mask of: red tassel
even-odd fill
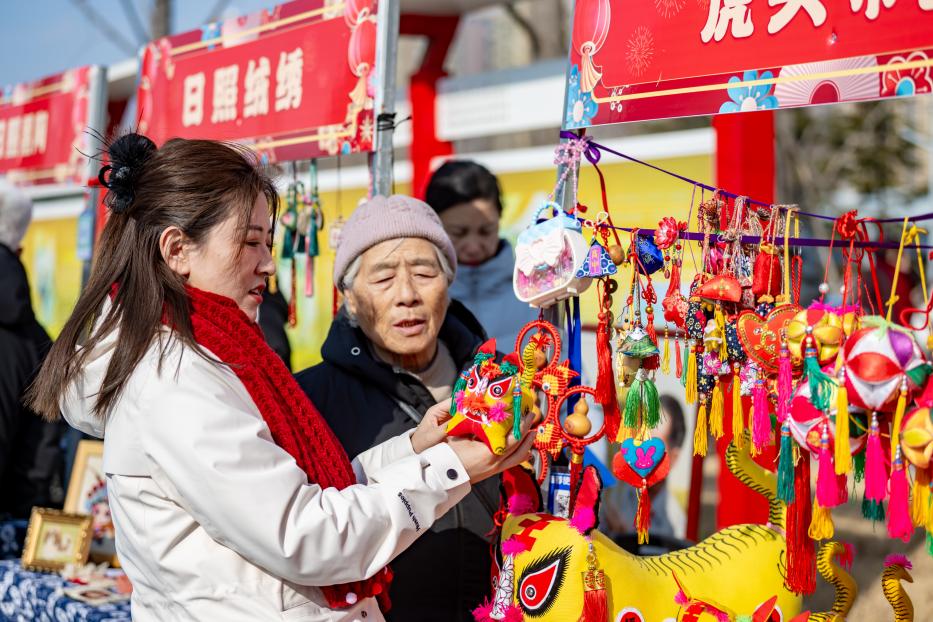
[[[796,594],[813,594],[816,586],[816,554],[814,544],[809,535],[809,526],[812,519],[812,509],[810,491],[810,457],[804,453],[795,466],[794,480],[795,500],[788,506],[786,544],[787,571],[785,586]]]
[[[840,502],[833,458],[829,448],[828,426],[824,423],[821,435],[819,457],[819,467],[817,485],[817,499],[821,507],[827,508],[836,507]]]
[[[674,348],[675,352],[676,372],[676,378],[681,378],[683,375],[683,362],[682,358],[681,349],[678,344]]]
[[[579,622],[605,622],[609,619],[606,592],[604,588],[602,589],[584,590],[584,606],[582,615]]]
[[[758,452],[762,451],[766,446],[770,444],[771,434],[770,407],[765,386],[765,380],[759,371],[755,383],[755,387],[753,395],[752,434],[754,446]]]
[[[888,512],[888,533],[891,538],[898,538],[909,543],[914,528],[910,516],[909,499],[909,486],[906,471],[901,454],[900,447],[897,447],[895,460],[890,481],[890,498]]]
[[[609,616],[604,572],[598,568],[595,553],[591,542],[587,559],[587,569],[583,574],[584,601],[581,615],[578,622],[608,622]]]
[[[877,415],[873,412],[866,452],[865,482],[865,497],[871,501],[881,502],[885,500],[888,483],[888,476],[885,464],[884,453],[882,449]]]
[[[597,401],[602,405],[607,437],[612,440],[616,439],[621,421],[621,415],[618,405],[614,374],[612,366],[612,350],[609,332],[609,314],[604,310],[598,314],[599,322],[597,328],[597,341],[596,348],[597,354],[598,372],[595,396]]]
[[[643,479],[642,486],[639,491],[637,509],[634,526],[637,532],[639,545],[648,543],[648,535],[650,527],[651,501],[646,482]]]

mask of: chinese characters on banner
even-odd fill
[[[871,99],[933,92],[933,0],[683,0],[576,0],[563,126],[570,129],[602,124],[691,115],[703,115]]]
[[[231,140],[247,144],[272,162],[372,150],[374,126],[373,113],[377,0],[298,0],[262,12],[152,42],[144,52],[139,94],[140,130],[159,144],[173,137]]]
[[[60,183],[71,182],[82,184],[86,183],[87,159],[81,152],[88,153],[88,136],[84,133],[89,124],[89,101],[92,79],[100,79],[98,68],[82,67],[36,81],[5,88],[0,99],[0,172],[14,183],[25,184]]]

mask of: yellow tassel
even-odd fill
[[[808,533],[809,537],[814,540],[822,540],[831,539],[834,534],[834,526],[831,514],[829,508],[823,508],[814,498],[811,522],[809,526]]]
[[[635,428],[631,428],[623,426],[620,426],[619,431],[617,435],[616,442],[621,443],[630,438],[635,438]]]
[[[710,421],[709,428],[712,435],[717,439],[721,438],[724,434],[723,420],[724,418],[724,398],[722,389],[717,379],[713,390],[709,413]]]
[[[917,469],[912,493],[911,508],[911,515],[912,521],[916,526],[921,527],[927,525],[930,521],[930,473],[928,469]]]
[[[697,419],[695,429],[693,455],[706,456],[708,447],[707,414],[707,408],[705,396],[701,401],[697,415]]]
[[[665,337],[663,353],[661,363],[661,371],[665,374],[670,374],[670,340],[667,329],[665,329]]]
[[[901,383],[900,391],[896,406],[891,432],[891,463],[893,463],[896,457],[896,451],[899,445],[899,438],[902,421],[906,408],[907,386],[906,378]]]
[[[847,391],[844,382],[841,378],[837,391],[834,455],[835,469],[836,474],[846,474],[851,470],[852,466],[850,439]]]
[[[733,441],[737,449],[743,449],[745,446],[744,429],[745,431],[744,416],[738,366],[736,365],[732,383],[732,427]]]
[[[696,346],[691,344],[685,372],[686,376],[685,393],[685,399],[688,404],[695,404],[698,398],[697,377],[697,359]]]
[[[718,351],[720,360],[724,364],[728,359],[728,350],[725,339],[725,319],[721,305],[717,304],[714,310],[714,319],[718,334],[722,339],[722,343]]]

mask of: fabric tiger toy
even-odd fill
[[[447,435],[473,437],[485,443],[493,453],[498,455],[504,452],[508,433],[512,433],[515,439],[519,439],[521,415],[533,409],[534,401],[532,385],[536,369],[534,365],[536,346],[530,342],[524,349],[522,359],[515,352],[504,355],[497,362],[496,339],[490,339],[478,349],[472,365],[461,373],[454,387],[451,408],[452,417],[447,425]]]

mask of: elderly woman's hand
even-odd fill
[[[492,453],[488,447],[480,441],[461,437],[448,437],[447,442],[455,452],[469,475],[471,483],[476,483],[517,465],[529,459],[530,452],[535,435],[530,432],[533,424],[534,415],[531,411],[522,416],[520,432],[520,438],[516,440],[512,434],[508,434],[504,451],[499,455]]]
[[[415,453],[419,453],[443,441],[446,437],[446,426],[451,416],[449,412],[452,399],[447,399],[429,408],[411,437],[411,443]]]

